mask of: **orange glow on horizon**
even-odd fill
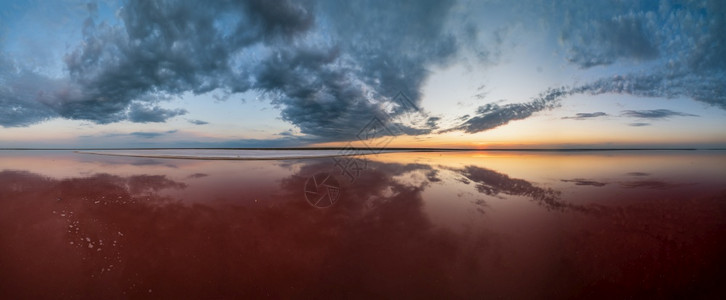
[[[663,137],[653,137],[646,139],[639,137],[614,137],[609,139],[594,136],[573,138],[555,137],[543,137],[535,139],[520,139],[516,138],[497,140],[482,138],[482,134],[468,136],[457,136],[445,135],[435,136],[431,135],[418,137],[410,136],[399,136],[387,139],[383,138],[375,139],[366,143],[359,140],[336,142],[317,143],[309,146],[316,147],[343,147],[350,146],[363,148],[369,145],[382,148],[441,148],[464,149],[556,149],[579,148],[617,148],[640,147],[681,147],[688,148],[690,144],[704,144],[721,145],[726,144],[726,140],[718,141],[703,139],[694,137],[686,141],[670,139]]]

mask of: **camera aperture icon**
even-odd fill
[[[340,185],[332,174],[325,172],[320,172],[308,178],[305,184],[304,192],[307,202],[314,207],[319,208],[325,208],[333,206],[339,199],[340,195]]]

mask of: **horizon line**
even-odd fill
[[[726,150],[726,148],[709,148],[687,147],[634,147],[612,148],[463,148],[429,147],[391,147],[379,149],[374,149],[363,147],[124,147],[102,148],[98,147],[84,148],[64,148],[60,147],[42,148],[20,147],[13,147],[11,148],[0,148],[0,151],[24,150],[31,151],[56,150],[66,150],[70,151],[77,150],[81,151],[88,150],[371,150],[379,153],[386,150],[401,151],[501,151],[539,151],[566,152],[570,151],[574,152],[579,151],[652,151],[656,150],[665,151],[711,151]]]

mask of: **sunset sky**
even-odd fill
[[[408,147],[517,148],[726,147],[726,1],[335,1],[130,1],[0,1],[0,148],[27,147],[289,147],[357,145],[370,125],[380,120],[377,135],[385,146]]]

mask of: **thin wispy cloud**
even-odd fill
[[[188,122],[195,125],[206,125],[210,123],[202,120],[199,120],[189,119]]]
[[[609,183],[604,182],[600,182],[598,181],[579,178],[574,178],[576,179],[564,179],[560,181],[565,182],[570,182],[576,184],[574,185],[587,186],[601,187],[606,185]]]
[[[603,112],[596,112],[592,113],[578,113],[574,116],[570,116],[562,117],[562,119],[563,119],[584,120],[606,116],[608,116],[608,114]]]
[[[169,119],[178,116],[183,115],[189,113],[184,109],[166,109],[156,106],[147,106],[139,103],[135,103],[130,106],[128,114],[128,120],[132,122],[141,123],[146,123],[153,122],[157,123],[164,122]]]
[[[644,119],[655,119],[653,120],[665,119],[678,116],[689,117],[697,117],[698,115],[674,111],[666,109],[657,109],[655,110],[627,110],[622,112],[622,115],[628,117]]]
[[[158,132],[133,132],[128,135],[132,136],[147,139],[155,138],[160,137],[166,135],[173,134],[177,132],[177,130],[170,130],[172,131]]]
[[[652,175],[650,173],[642,172],[630,172],[626,173],[626,175],[633,176],[648,176]]]
[[[466,116],[460,118],[466,121],[452,128],[440,132],[461,131],[468,133],[475,133],[485,131],[505,125],[512,121],[525,119],[537,112],[554,108],[558,106],[560,99],[570,94],[566,88],[555,88],[547,91],[536,98],[529,102],[500,105],[496,104],[487,104],[479,107],[473,117],[466,118]]]

